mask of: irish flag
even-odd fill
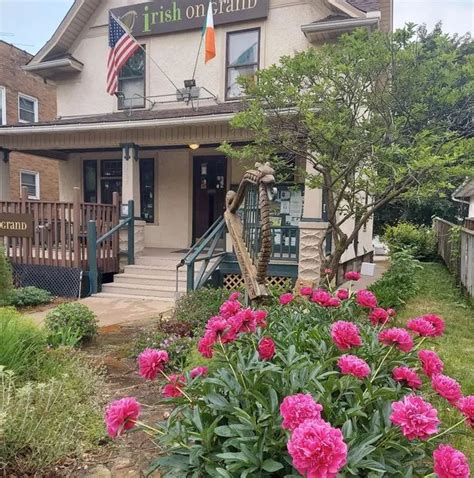
[[[212,7],[212,3],[210,0],[208,8],[206,22],[203,32],[205,36],[205,64],[216,56],[216,52],[215,35],[214,24]]]

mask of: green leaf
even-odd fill
[[[262,465],[262,469],[268,472],[275,472],[283,468],[285,466],[284,465],[276,461],[271,459],[268,459],[264,461]]]

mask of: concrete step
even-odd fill
[[[135,296],[142,296],[162,298],[169,298],[174,299],[176,295],[176,291],[174,286],[158,286],[146,285],[122,282],[121,283],[115,282],[111,283],[103,284],[102,288],[102,292],[115,294]]]
[[[169,267],[161,266],[139,265],[128,265],[124,267],[124,274],[130,274],[146,276],[167,278],[169,277],[175,279],[176,277],[176,268],[170,269]],[[186,277],[186,267],[178,269],[178,275],[180,279]]]
[[[153,266],[157,266],[175,270],[177,264],[180,262],[181,258],[180,256],[174,257],[162,257],[158,256],[142,255],[144,256],[139,256],[135,258],[135,264],[138,265]]]
[[[126,272],[127,273],[118,274],[114,276],[114,283],[125,283],[146,285],[155,286],[176,287],[176,278],[173,276],[165,276],[158,274],[155,276],[150,275],[146,275],[134,274]],[[186,280],[184,276],[180,276],[178,280],[178,284],[180,288],[186,285]]]
[[[174,298],[164,297],[158,297],[138,295],[131,295],[119,293],[102,292],[97,294],[93,295],[93,297],[108,299],[129,299],[134,300],[151,301],[149,300],[155,301],[159,301],[166,302],[170,303],[170,307],[174,304],[175,300]]]

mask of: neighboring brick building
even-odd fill
[[[44,121],[56,119],[56,89],[53,83],[35,74],[25,71],[21,68],[30,61],[32,55],[10,44],[0,40],[0,125]],[[59,174],[58,161],[53,159],[49,160],[44,158],[15,152],[11,152],[9,156],[9,197],[4,199],[16,200],[20,198],[21,186],[24,185],[28,187],[30,192],[30,199],[40,199],[46,201],[59,201]],[[7,182],[7,178],[0,178],[0,182]]]

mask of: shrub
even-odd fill
[[[52,294],[45,290],[33,286],[23,287],[25,288],[13,289],[10,293],[8,298],[9,304],[18,307],[23,307],[40,305],[45,304],[52,302],[53,298]]]
[[[21,385],[18,381],[16,375],[1,366],[0,370],[0,469],[6,467],[6,476],[20,476],[31,473],[49,477],[49,473],[42,473],[67,456],[78,457],[95,446],[103,435],[103,429],[100,397],[103,393],[103,380],[101,374],[81,357],[63,349],[49,352],[42,369],[44,376],[42,382],[31,382]]]
[[[191,327],[197,335],[200,335],[209,317],[217,314],[222,303],[229,294],[227,290],[223,289],[202,288],[194,291],[189,292],[185,295],[179,298],[175,307],[174,319],[179,322],[189,323]]]
[[[39,327],[30,320],[22,316],[13,308],[0,308],[0,364],[10,370],[23,379],[29,379],[35,377],[43,357],[46,345],[45,335]]]
[[[436,245],[437,243],[435,233],[432,229],[425,226],[418,226],[410,223],[402,222],[394,226],[388,226],[385,230],[383,237],[383,241],[388,245],[391,253],[395,253],[404,250],[410,252],[415,258],[428,261],[436,258],[437,254]]]
[[[273,307],[266,318],[264,312],[225,307],[233,313],[210,319],[198,349],[217,366],[205,376],[188,374],[170,376],[162,392],[175,407],[169,418],[155,427],[145,428],[148,433],[154,429],[163,455],[152,465],[166,477],[214,476],[235,478],[244,476],[279,477],[314,476],[368,476],[426,476],[432,472],[431,456],[436,446],[453,430],[439,423],[436,410],[416,391],[421,383],[417,350],[427,338],[386,324],[388,313],[380,323],[371,324],[372,310],[366,308],[359,294],[355,294],[337,304],[321,306],[306,299],[296,298],[287,304]],[[133,403],[117,401],[112,410],[122,412],[122,425],[132,428],[134,423],[126,420],[127,415],[137,419],[137,405]],[[430,330],[430,335],[440,335],[444,327],[442,320],[434,316],[426,316],[424,330]],[[117,426],[112,420],[118,416],[106,414],[106,421]],[[421,330],[419,319],[410,330]],[[159,371],[167,361],[160,355]],[[465,417],[461,418],[454,428],[464,425]]]
[[[57,307],[46,316],[45,323],[45,327],[50,335],[56,338],[60,337],[77,336],[83,342],[91,339],[97,334],[98,328],[96,316],[86,305],[77,302],[61,304]]]
[[[9,305],[9,295],[13,287],[13,283],[11,266],[6,256],[5,251],[2,245],[0,245],[0,306]]]
[[[417,283],[418,277],[417,271],[421,270],[420,264],[411,255],[407,250],[401,250],[391,255],[390,267],[380,279],[367,288],[376,295],[381,306],[387,308],[399,307],[416,294],[418,287]]]
[[[169,367],[171,371],[176,372],[182,370],[186,365],[188,356],[195,345],[195,340],[187,334],[182,336],[174,333],[169,333],[159,329],[158,331],[146,332],[139,336],[133,347],[133,356],[138,356],[145,348],[156,348],[166,350],[170,357]]]

